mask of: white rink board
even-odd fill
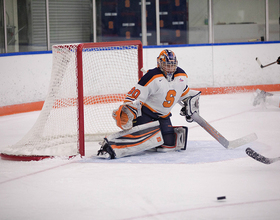
[[[189,77],[190,88],[213,87],[235,86],[246,85],[275,84],[280,84],[280,65],[272,65],[262,70],[254,58],[258,57],[264,65],[276,61],[279,55],[280,47],[280,43],[261,43],[259,44],[244,44],[193,46],[184,46],[180,47],[176,46],[172,46],[167,47],[175,52],[178,58],[179,64],[187,73]],[[39,101],[43,101],[47,94],[50,78],[52,66],[52,54],[27,55],[0,57],[0,72],[1,76],[0,87],[0,106],[27,103]],[[143,61],[144,69],[154,68],[156,65],[156,59],[160,52],[164,49],[164,47],[150,47],[144,48],[143,55]]]

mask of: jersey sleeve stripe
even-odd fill
[[[125,102],[131,102],[135,101],[135,99],[128,96],[127,95],[124,101]]]
[[[188,87],[185,92],[182,92],[184,93],[180,96],[183,97],[184,96],[189,92],[190,88]]]

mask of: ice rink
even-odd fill
[[[188,145],[186,151],[164,153],[146,152],[133,156],[112,160],[97,159],[91,156],[95,153],[99,147],[98,142],[88,147],[84,158],[75,158],[70,160],[58,158],[40,161],[24,162],[0,160],[0,220],[9,220],[26,219],[31,220],[49,219],[82,220],[86,219],[95,220],[134,220],[207,219],[242,219],[246,220],[253,219],[279,219],[280,213],[280,162],[266,165],[254,160],[246,155],[245,150],[248,146],[267,157],[280,157],[280,109],[272,106],[252,106],[253,93],[244,93],[200,96],[200,115],[230,141],[255,132],[258,137],[256,141],[233,150],[227,150],[196,123],[187,123],[183,117],[179,115],[180,106],[176,106],[172,112],[173,125],[189,126]],[[0,151],[8,145],[14,144],[26,134],[35,122],[40,112],[31,112],[20,114],[0,117]],[[216,200],[220,196],[226,196],[225,200]],[[280,92],[274,92],[275,95],[280,95]]]

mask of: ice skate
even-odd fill
[[[103,140],[102,145],[100,149],[101,150],[98,150],[97,156],[102,158],[109,159],[114,159],[115,157],[115,153],[111,147],[104,138],[104,142]]]

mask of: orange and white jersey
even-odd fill
[[[170,115],[171,110],[175,104],[190,96],[196,95],[200,91],[190,90],[188,86],[188,77],[186,73],[181,68],[177,67],[177,69],[173,76],[173,80],[169,82],[167,80],[162,72],[159,68],[155,68],[150,70],[139,80],[138,84],[129,91],[125,99],[125,102],[132,102],[136,100],[141,101],[143,105],[150,109],[153,113],[158,113],[160,117],[166,117]]]

